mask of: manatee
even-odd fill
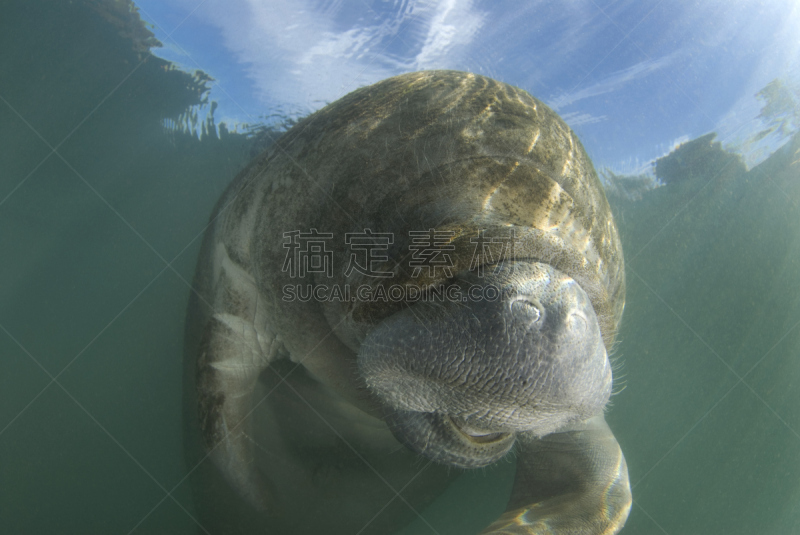
[[[516,473],[507,511],[481,533],[611,534],[623,528],[632,502],[625,458],[603,415],[612,390],[611,350],[624,307],[624,260],[616,225],[594,168],[577,137],[553,111],[521,89],[475,74],[451,71],[426,71],[397,76],[353,92],[299,122],[243,170],[217,202],[201,248],[187,320],[185,358],[186,447],[200,523],[208,533],[392,533],[418,516],[464,470],[487,466],[515,451]]]

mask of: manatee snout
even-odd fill
[[[481,278],[470,272],[459,275],[454,283],[464,290],[456,295],[496,295],[497,299],[472,299],[419,302],[381,322],[362,343],[358,358],[359,368],[369,387],[386,406],[388,423],[399,440],[415,450],[439,462],[465,467],[484,466],[504,455],[513,445],[515,433],[524,431],[543,436],[573,422],[589,418],[601,412],[610,395],[612,375],[597,318],[586,292],[571,278],[548,265],[535,262],[511,262],[496,267],[491,274]],[[474,285],[493,286],[496,292],[469,292]]]

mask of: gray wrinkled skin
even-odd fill
[[[359,369],[369,386],[392,411],[388,421],[399,441],[435,461],[468,468],[488,465],[504,455],[512,447],[514,433],[525,431],[541,437],[576,421],[585,420],[601,412],[610,395],[612,374],[596,317],[586,293],[572,279],[543,263],[511,262],[496,267],[493,274],[481,279],[468,272],[457,278],[462,295],[468,295],[469,285],[498,288],[496,301],[419,303],[384,320],[362,343],[358,356]]]
[[[218,201],[202,245],[187,316],[185,354],[185,438],[199,521],[208,534],[388,535],[412,520],[443,492],[461,469],[486,466],[515,448],[518,466],[508,509],[483,534],[611,535],[623,528],[632,499],[624,455],[602,415],[613,384],[608,357],[624,307],[624,261],[617,229],[599,179],[577,137],[553,111],[521,89],[478,75],[450,70],[403,74],[357,90],[304,119],[243,170]],[[287,235],[314,230],[334,236],[325,244],[333,270],[297,276],[287,269]],[[348,287],[386,296],[393,285],[430,297],[443,290],[448,300],[302,299],[284,292],[297,284],[313,290]],[[344,236],[367,232],[391,234],[392,240],[371,267],[389,278],[346,269],[353,256]],[[415,255],[414,231],[446,235],[447,269],[414,269],[408,262]]]

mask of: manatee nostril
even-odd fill
[[[574,312],[569,315],[567,320],[568,328],[575,331],[579,334],[582,334],[588,331],[588,322],[586,317],[582,313]]]
[[[531,296],[522,295],[513,299],[510,303],[511,312],[522,317],[530,324],[543,320],[544,310],[540,302]]]

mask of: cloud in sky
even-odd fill
[[[561,114],[562,119],[571,127],[574,128],[580,125],[591,124],[601,122],[607,120],[606,115],[597,117],[587,113],[575,111]]]
[[[261,101],[272,106],[279,104],[285,109],[294,109],[299,113],[305,113],[337,98],[356,88],[402,72],[446,66],[473,39],[483,24],[484,14],[475,9],[472,1],[454,0],[409,0],[391,9],[378,12],[371,10],[368,3],[358,4],[359,13],[347,13],[353,6],[337,3],[323,7],[311,0],[231,0],[227,2],[208,2],[201,7],[203,19],[220,29],[225,45],[245,67]]]
[[[572,0],[566,2],[490,0],[206,0],[198,6],[198,0],[140,0],[151,5],[180,4],[176,23],[191,13],[183,34],[177,31],[176,42],[193,44],[198,65],[217,78],[222,89],[211,96],[220,102],[218,117],[235,122],[258,122],[265,113],[298,118],[360,87],[399,73],[422,69],[446,68],[468,70],[513,84],[544,100],[579,131],[595,159],[608,162],[637,155],[644,162],[659,154],[660,143],[686,133],[694,137],[715,129],[723,142],[742,143],[757,126],[758,103],[753,95],[770,80],[796,68],[800,47],[796,31],[800,10],[789,5],[796,0],[721,2],[677,2],[648,12],[635,0],[621,0],[603,11],[593,0]],[[643,17],[629,35],[613,21],[633,21]],[[631,65],[642,57],[635,49],[652,57]]]
[[[440,67],[443,62],[459,47],[465,47],[469,45],[482,27],[485,14],[474,10],[471,1],[447,0],[437,3],[433,3],[427,8],[428,13],[423,17],[427,30],[424,41],[410,68],[415,70]]]
[[[670,65],[679,52],[675,52],[664,57],[642,61],[627,68],[614,72],[597,82],[588,86],[569,93],[563,94],[549,101],[549,104],[555,111],[584,99],[620,90],[627,84],[633,81],[647,76]]]

